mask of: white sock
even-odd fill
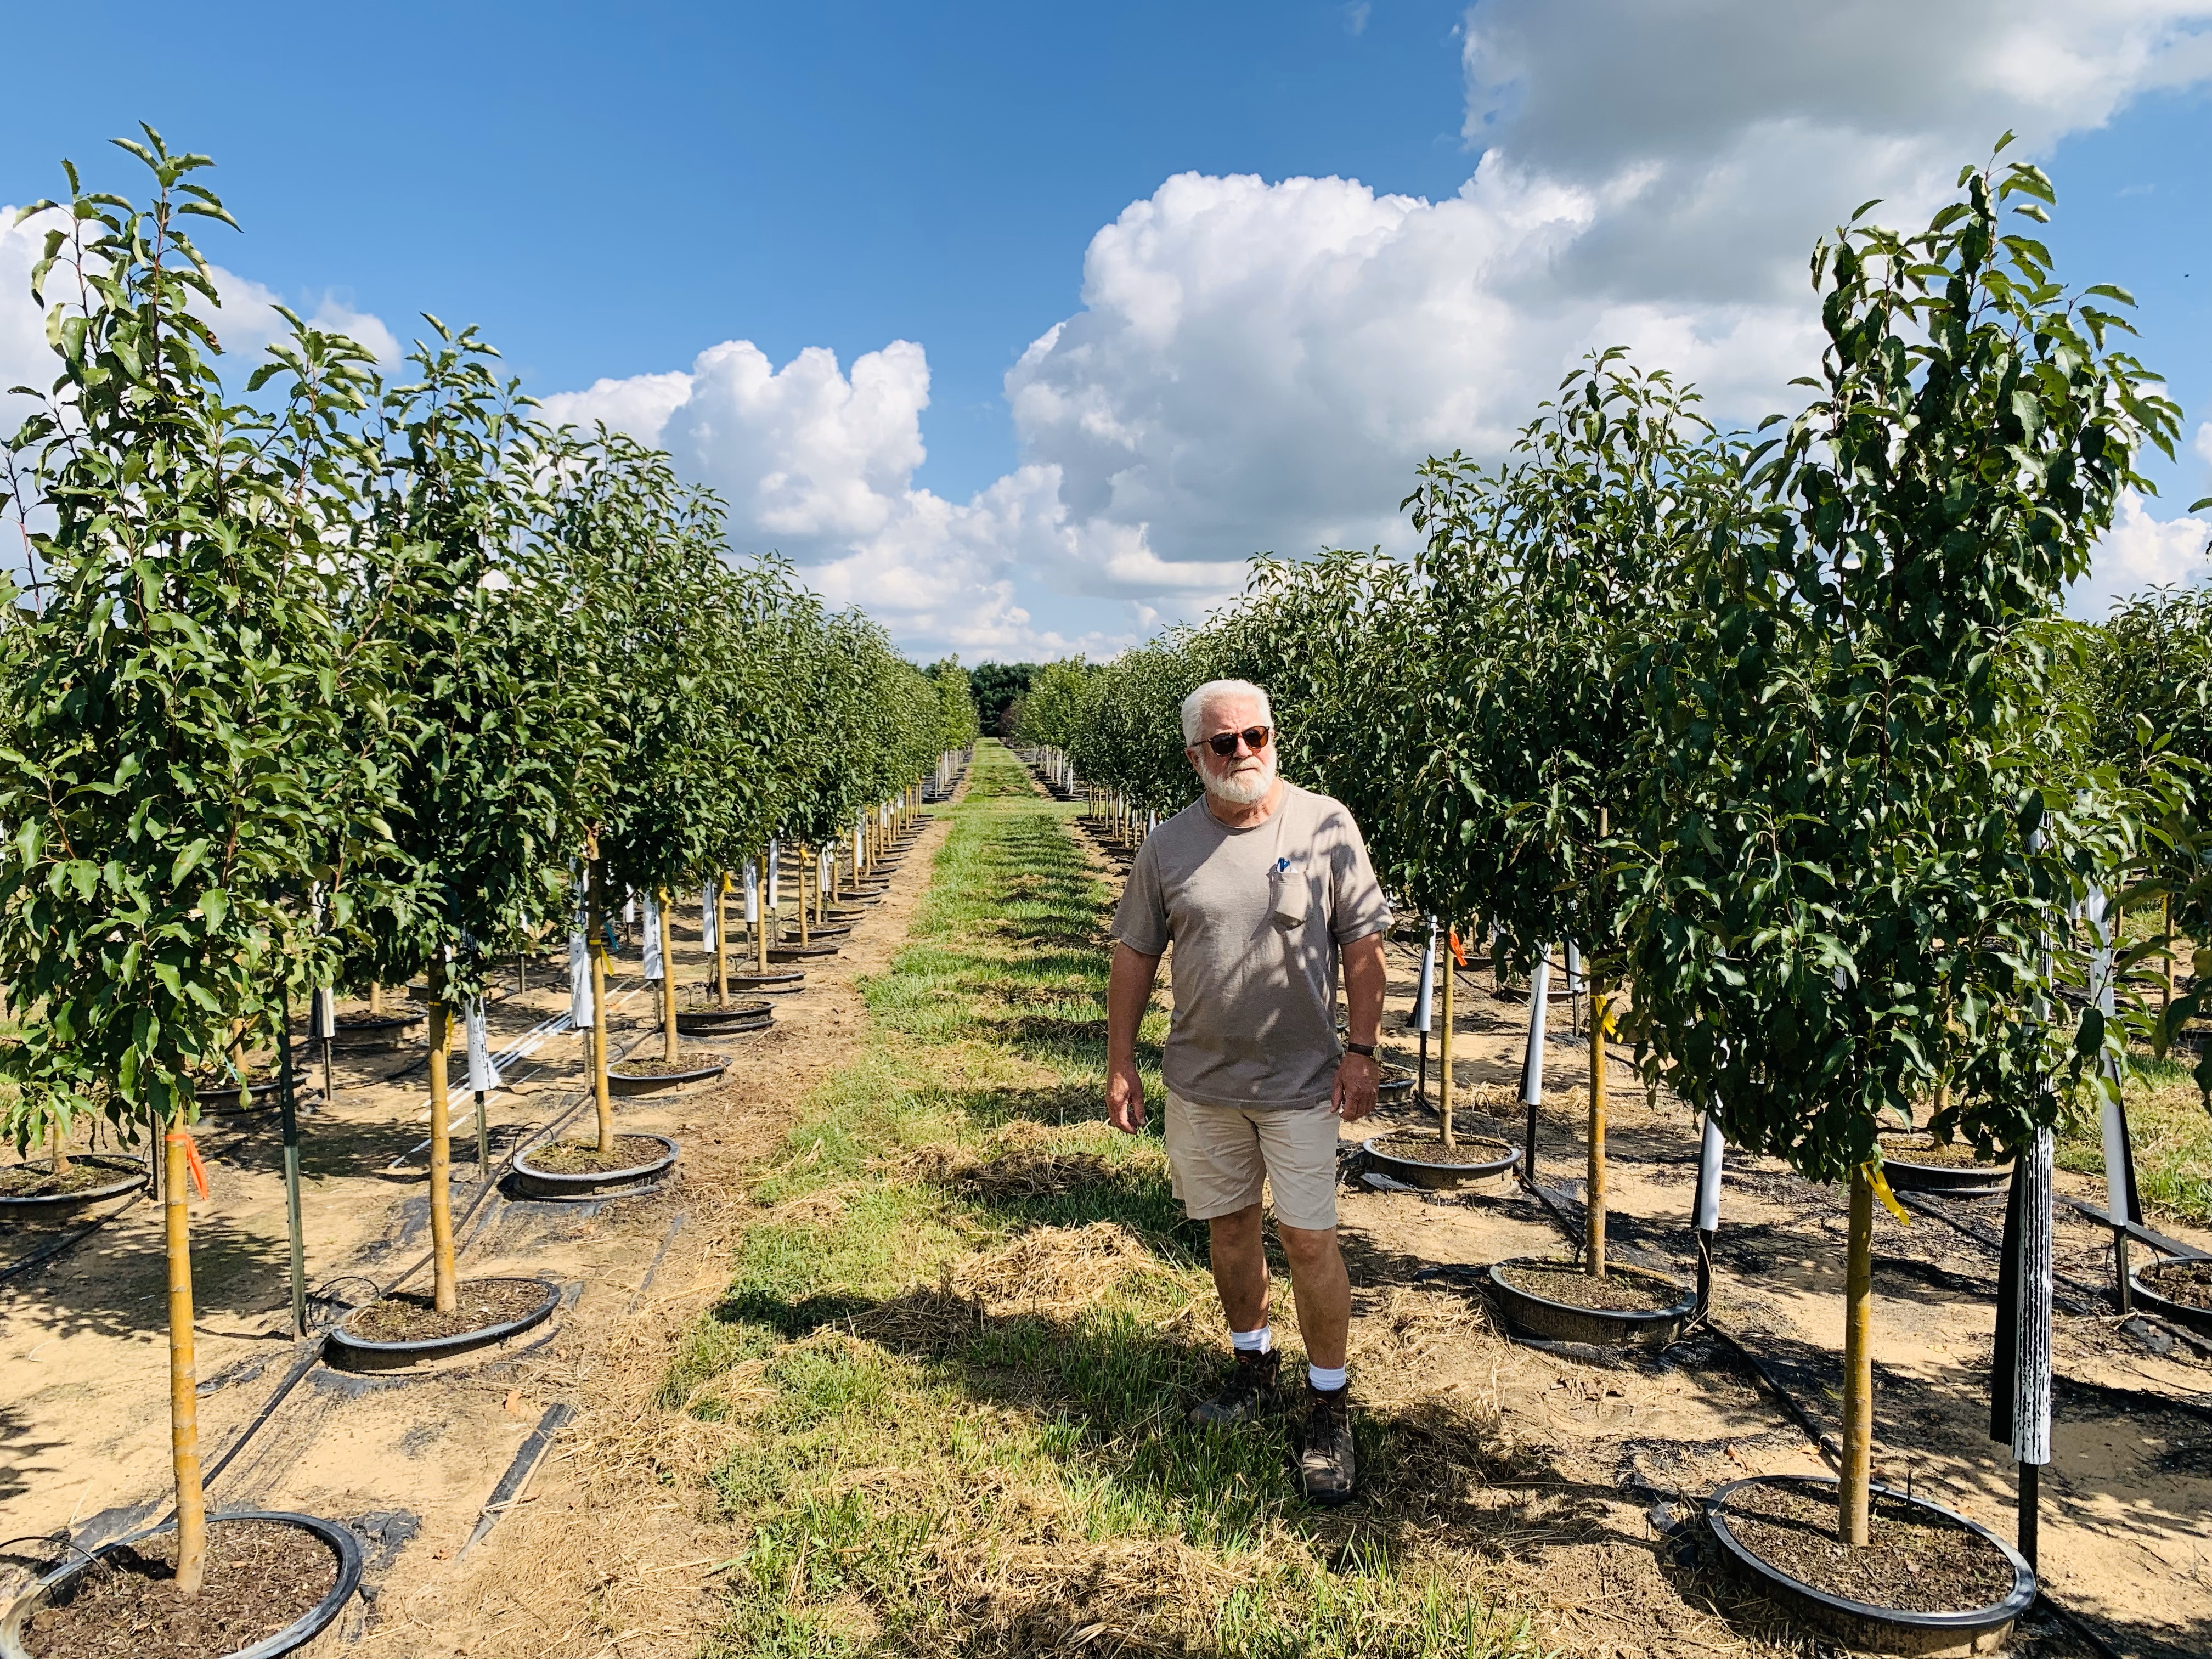
[[[1233,1347],[1238,1352],[1255,1352],[1263,1354],[1271,1352],[1273,1347],[1271,1326],[1264,1325],[1253,1331],[1231,1333]]]
[[[1327,1369],[1309,1364],[1309,1380],[1313,1389],[1323,1392],[1333,1392],[1346,1387],[1347,1370],[1344,1367]]]

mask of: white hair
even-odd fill
[[[1236,698],[1248,698],[1258,701],[1267,723],[1273,725],[1272,706],[1267,690],[1255,684],[1239,679],[1218,679],[1202,684],[1182,702],[1180,713],[1181,723],[1186,746],[1197,743],[1201,736],[1200,729],[1208,707],[1214,702]]]

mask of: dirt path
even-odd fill
[[[776,1023],[766,1034],[714,1042],[734,1062],[719,1085],[674,1098],[617,1102],[618,1127],[673,1134],[684,1147],[680,1179],[654,1197],[577,1206],[513,1200],[494,1193],[460,1228],[463,1277],[518,1273],[559,1282],[564,1298],[550,1330],[496,1358],[460,1360],[433,1374],[381,1380],[309,1367],[210,1486],[211,1506],[290,1508],[352,1522],[370,1546],[364,1596],[312,1652],[474,1653],[501,1620],[479,1604],[484,1565],[513,1563],[520,1516],[560,1505],[568,1463],[620,1429],[633,1354],[665,1356],[672,1334],[717,1285],[729,1193],[808,1090],[842,1060],[861,1006],[853,984],[896,951],[941,829],[926,826],[884,897],[833,957],[810,962],[804,989],[776,999]],[[164,1277],[158,1207],[139,1201],[75,1248],[0,1285],[0,1539],[57,1534],[94,1545],[167,1511]],[[294,1368],[280,1153],[271,1112],[212,1119],[199,1131],[212,1196],[193,1206],[203,1457],[222,1457]],[[340,1060],[334,1103],[315,1099],[302,1121],[308,1281],[359,1300],[358,1274],[386,1285],[428,1249],[420,1143],[428,1105],[418,1042],[406,1053]],[[562,1561],[536,1565],[516,1653],[558,1651],[552,1620],[594,1602],[620,1556],[654,1542],[649,1513],[605,1526],[603,1562],[589,1521],[562,1538]],[[494,1164],[525,1133],[585,1099],[580,1042],[568,1032],[542,1040],[491,1103]],[[574,1412],[539,1474],[482,1547],[457,1560],[502,1473],[556,1403]],[[566,1007],[565,976],[501,998],[489,1011],[494,1047],[509,1044]],[[657,1043],[657,1011],[641,987],[632,949],[614,986],[615,1043]],[[456,1127],[453,1206],[459,1218],[477,1198],[472,1131]],[[679,984],[708,976],[694,912],[674,929]],[[0,1603],[50,1548],[33,1545],[0,1560]],[[1,1270],[64,1231],[40,1229],[0,1236]]]

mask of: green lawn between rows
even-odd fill
[[[1086,866],[1057,805],[1033,792],[1010,753],[983,745],[904,950],[865,988],[870,1019],[857,1058],[813,1097],[755,1192],[769,1214],[743,1233],[726,1294],[689,1333],[663,1386],[662,1404],[725,1425],[730,1448],[711,1473],[708,1501],[750,1529],[709,1655],[1017,1654],[1064,1642],[1239,1656],[1484,1655],[1534,1650],[1525,1630],[1464,1587],[1464,1556],[1426,1540],[1445,1462],[1434,1438],[1369,1418],[1359,1431],[1370,1500],[1359,1514],[1310,1511],[1297,1496],[1285,1423],[1200,1434],[1180,1414],[1225,1350],[1197,1231],[1179,1218],[1157,1134],[1127,1140],[1097,1121],[1103,1074],[1106,890]]]

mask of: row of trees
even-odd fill
[[[1844,1536],[1864,1542],[1871,1385],[1866,1328],[1872,1204],[1884,1199],[1879,1134],[1905,1124],[2034,1160],[2067,1097],[2118,1089],[2128,1028],[2154,1036],[2139,1004],[2107,1020],[2083,983],[2096,945],[2077,919],[2102,894],[2136,906],[2178,896],[2177,928],[2202,936],[2200,764],[2212,759],[2212,613],[2201,598],[2147,597],[2099,628],[2067,622],[2061,605],[2149,447],[2171,455],[2179,414],[2126,349],[2128,295],[2107,286],[2064,290],[2032,229],[2054,198],[2039,170],[1995,163],[1961,172],[1957,198],[1911,235],[1854,219],[1814,255],[1826,346],[1801,410],[1745,434],[1716,429],[1690,390],[1610,350],[1582,365],[1497,465],[1456,455],[1428,461],[1405,504],[1426,544],[1412,566],[1355,552],[1260,566],[1241,605],[1098,668],[1071,667],[1064,696],[1030,693],[1022,736],[1066,749],[1081,775],[1145,811],[1182,805],[1193,793],[1174,714],[1182,695],[1212,676],[1252,678],[1273,694],[1288,770],[1354,808],[1387,882],[1418,910],[1492,929],[1503,957],[1524,969],[1557,945],[1577,946],[1591,979],[1599,1034],[1613,1003],[1651,1082],[1717,1119],[1731,1141],[1850,1190]],[[1593,1042],[1590,1267],[1603,1271],[1603,1045]],[[2119,958],[2122,974],[2164,945],[2157,936]]]
[[[147,204],[87,189],[70,167],[69,199],[27,209],[53,221],[32,282],[55,354],[55,378],[8,447],[4,497],[28,551],[27,585],[0,613],[0,972],[23,1031],[0,1052],[10,1133],[63,1144],[82,1114],[163,1138],[168,1193],[183,1586],[197,1587],[200,1492],[191,1426],[191,1293],[183,1199],[195,1097],[257,1033],[289,1048],[289,1014],[313,988],[429,977],[434,1130],[453,1009],[480,994],[488,962],[568,922],[580,896],[668,890],[738,866],[775,834],[823,843],[973,737],[975,713],[957,665],[916,670],[862,614],[831,614],[775,560],[730,562],[720,504],[629,438],[544,423],[476,333],[437,323],[390,378],[356,342],[301,322],[235,387],[218,370],[218,295],[192,228],[232,220],[199,178],[208,158],[172,152],[151,130],[126,149],[152,175]],[[442,1146],[433,1150],[433,1221],[442,1222]],[[451,1250],[441,1249],[437,1300],[452,1307]]]

